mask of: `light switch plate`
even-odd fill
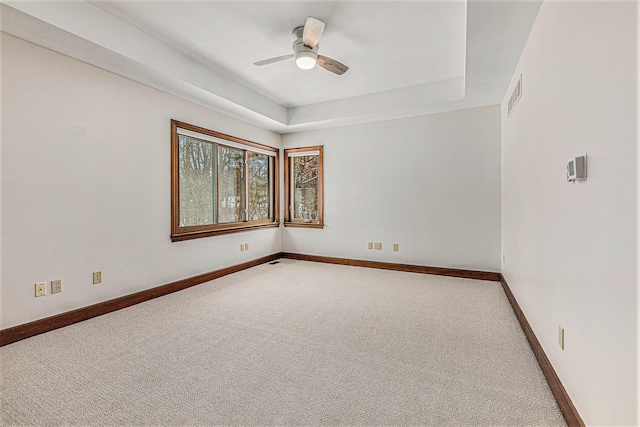
[[[46,294],[46,282],[40,282],[35,284],[35,295],[36,297],[45,296]]]

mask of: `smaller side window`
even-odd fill
[[[284,167],[285,181],[285,226],[323,228],[323,146],[317,146],[311,147],[290,149],[284,149],[285,163]]]

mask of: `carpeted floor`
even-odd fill
[[[115,425],[397,425],[464,426],[557,426],[566,425],[499,283],[288,260],[276,265],[266,264],[142,304],[0,348],[2,376],[2,419],[5,425]]]

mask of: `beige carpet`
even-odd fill
[[[276,265],[263,265],[170,295],[0,348],[2,375],[2,419],[5,425],[165,425],[352,425],[549,426],[566,425],[499,283],[287,260]]]

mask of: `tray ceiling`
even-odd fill
[[[540,6],[541,1],[459,1],[321,1],[200,1],[109,1],[5,2],[2,6],[2,31],[214,109],[281,133],[376,120],[380,120],[496,104],[501,101]],[[304,23],[308,15],[322,20],[327,24],[320,45],[320,54],[334,58],[351,68],[340,77],[316,66],[313,70],[301,70],[290,60],[260,67],[253,65],[256,61],[291,53],[291,31]]]

